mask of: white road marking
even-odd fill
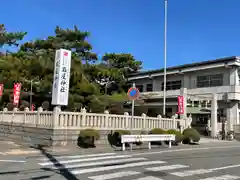
[[[141,172],[131,171],[124,171],[122,172],[112,173],[108,174],[100,175],[88,177],[89,179],[98,180],[107,180],[111,179],[124,177],[129,176],[140,174],[141,174]]]
[[[40,151],[32,150],[17,149],[12,149],[12,150],[4,152],[5,154],[12,155],[16,155],[31,154],[35,154],[40,153]]]
[[[137,153],[133,153],[130,155],[135,156],[151,155],[157,154],[168,153],[177,152],[192,151],[208,150],[215,149],[221,149],[236,148],[240,148],[240,146],[234,145],[236,146],[222,146],[212,147],[196,148],[187,148],[179,149],[169,150],[159,151],[153,152]]]
[[[195,170],[191,170],[180,172],[176,172],[170,173],[170,174],[181,177],[184,177],[196,175],[208,173],[212,172],[212,170],[202,169],[197,169]]]
[[[226,169],[235,168],[240,167],[240,164],[236,164],[238,165],[223,166],[223,167],[208,169],[199,169],[186,171],[180,172],[176,172],[170,173],[170,174],[181,177],[184,177],[196,175],[208,173],[212,173],[210,172]]]
[[[91,168],[87,169],[75,170],[71,171],[72,174],[79,174],[90,173],[103,171],[119,169],[124,168],[128,168],[140,166],[150,165],[157,164],[162,164],[167,162],[161,161],[145,161],[147,162],[142,162],[132,163],[121,165],[110,166],[102,167]]]
[[[174,165],[160,166],[159,167],[145,168],[146,170],[151,171],[157,171],[170,170],[184,168],[190,167],[186,165],[176,164]]]
[[[90,154],[80,155],[66,156],[58,156],[60,157],[57,156],[54,158],[59,159],[64,159],[67,158],[65,159],[69,158],[69,159],[73,158],[77,158],[90,157],[94,157],[105,156],[116,155],[116,153],[103,153],[101,154]],[[42,158],[40,159],[39,160],[45,161],[50,159],[47,158]]]
[[[152,176],[146,176],[148,177],[144,177],[136,179],[134,180],[163,180],[163,179]]]
[[[227,174],[228,175],[219,176],[211,177],[203,179],[199,179],[202,180],[233,180],[240,179],[240,177],[238,176],[234,176]]]
[[[83,163],[79,164],[67,165],[65,166],[63,165],[59,167],[52,167],[52,169],[66,169],[75,168],[86,167],[90,166],[105,165],[110,165],[112,164],[123,163],[137,161],[143,161],[147,159],[145,158],[130,158],[126,159],[113,160],[103,161],[97,162]]]
[[[240,167],[240,164],[235,165],[225,166],[222,167],[210,169],[212,171],[216,171],[220,170],[233,168]]]
[[[15,162],[18,163],[16,162],[23,163],[27,161],[15,160],[0,160],[0,162]]]
[[[109,156],[99,157],[91,158],[79,159],[75,159],[69,160],[59,161],[55,163],[54,163],[50,161],[42,163],[38,163],[39,165],[44,166],[53,165],[62,164],[73,163],[77,162],[92,161],[101,160],[108,159],[123,158],[129,158],[133,156],[130,155],[121,155],[117,156]]]

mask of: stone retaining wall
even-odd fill
[[[77,141],[79,133],[81,129],[78,130],[74,129],[54,129],[38,127],[22,126],[21,124],[1,123],[0,124],[0,137],[4,139],[4,137],[17,141],[30,144],[31,145],[38,145],[38,144],[46,146],[56,146],[60,145],[63,146],[68,144],[69,143],[77,145]],[[110,132],[111,134],[111,130],[100,130],[100,139],[95,143],[101,145],[108,144],[108,142],[107,137]],[[134,130],[130,133],[135,134],[139,134],[143,131],[138,130]]]

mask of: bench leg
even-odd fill
[[[169,148],[171,148],[172,142],[170,139],[169,144]]]
[[[151,149],[151,142],[148,142],[148,148]]]
[[[122,151],[125,151],[125,143],[122,143]]]

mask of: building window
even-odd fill
[[[199,76],[197,78],[197,86],[198,88],[205,87],[209,87],[222,86],[223,84],[223,74],[215,74],[215,75]]]
[[[147,84],[146,89],[147,92],[153,91],[153,84]]]
[[[138,92],[143,92],[143,85],[136,85],[136,88],[140,91]]]
[[[181,80],[177,81],[170,81],[166,82],[166,90],[176,90],[181,88],[182,87]],[[164,83],[162,83],[162,87],[161,88],[163,92],[164,89]]]

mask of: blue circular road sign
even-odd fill
[[[136,88],[130,88],[128,91],[128,95],[129,99],[134,100],[138,99],[140,93],[138,89]]]

